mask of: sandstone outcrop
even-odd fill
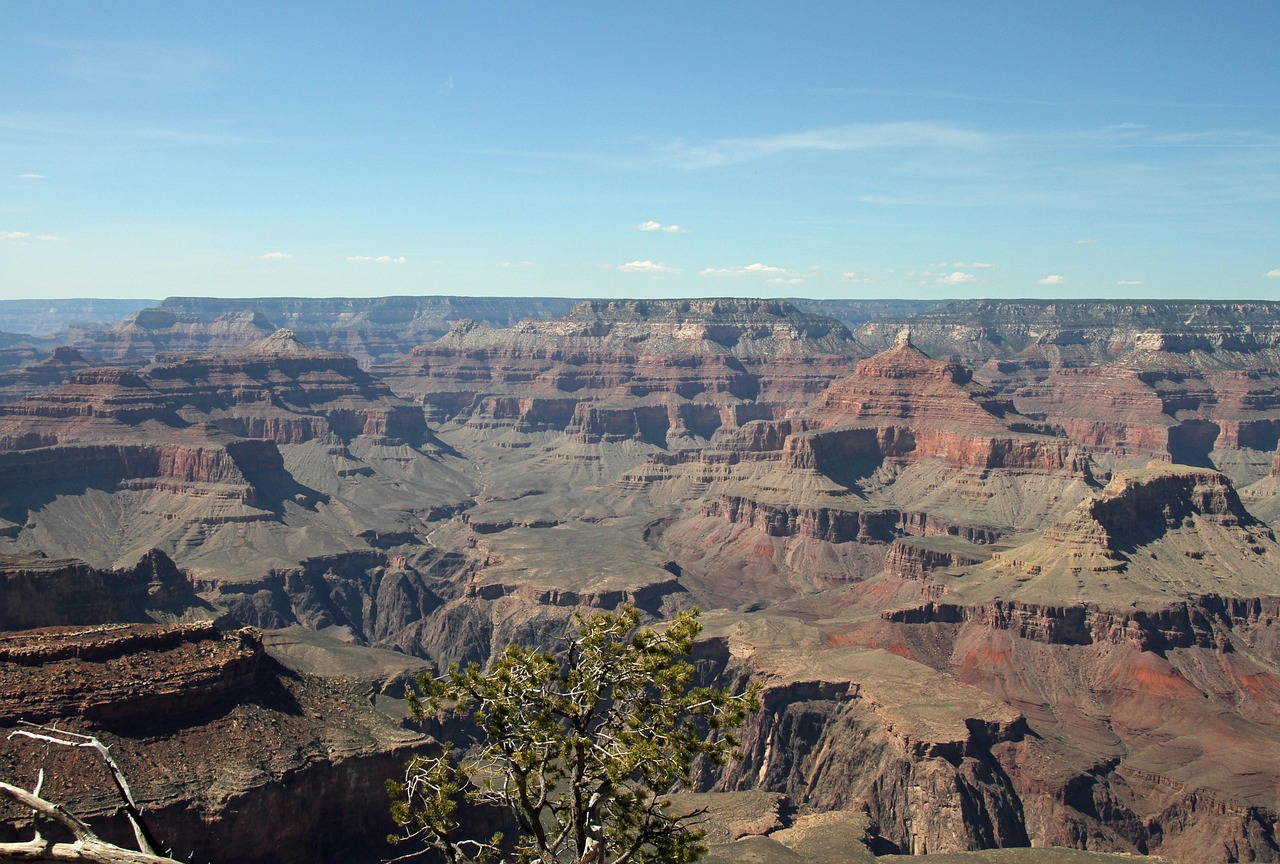
[[[1239,483],[1251,483],[1265,474],[1265,455],[1275,451],[1277,424],[1277,371],[1280,367],[1280,305],[1264,302],[1242,303],[1171,302],[1134,303],[995,301],[964,301],[911,318],[913,337],[931,353],[978,368],[977,377],[1014,402],[1020,412],[1056,426],[1073,441],[1084,445],[1109,467],[1140,465],[1152,457],[1226,470]],[[872,321],[859,330],[859,338],[871,345],[887,344],[897,324]]]
[[[118,315],[98,318],[99,324],[74,328],[77,343],[101,358],[116,361],[135,355],[150,360],[159,352],[220,353],[242,347],[283,327],[295,331],[309,345],[354,356],[363,363],[388,362],[447,331],[451,322],[467,318],[497,327],[508,326],[527,316],[562,314],[574,303],[564,299],[437,297],[406,296],[375,298],[224,298],[172,297],[148,309],[124,308]],[[20,316],[14,319],[20,326],[41,324]]]
[[[1260,776],[1274,777],[1280,763],[1261,743],[1276,735],[1276,711],[1262,707],[1280,694],[1280,656],[1274,649],[1280,618],[1280,583],[1274,561],[1280,549],[1271,530],[1247,513],[1227,478],[1217,472],[1155,463],[1144,470],[1118,473],[1108,486],[1026,545],[993,553],[988,561],[924,575],[937,585],[925,603],[881,613],[901,650],[1021,708],[1034,735],[1005,748],[1000,758],[1022,801],[1030,832],[1047,843],[1154,851],[1183,859],[1272,860],[1278,852],[1274,825],[1278,808],[1271,781],[1254,782],[1240,773],[1245,761]]]
[[[32,629],[45,626],[101,624],[171,619],[185,617],[211,617],[212,609],[196,597],[188,580],[162,551],[153,550],[131,568],[112,571],[101,571],[81,561],[30,556],[0,555],[0,632]]]
[[[489,426],[503,422],[519,430],[556,428],[596,441],[607,435],[647,435],[658,443],[710,438],[717,430],[756,418],[779,416],[787,407],[802,404],[863,351],[842,323],[802,312],[782,301],[718,299],[682,301],[590,301],[578,304],[568,315],[548,320],[530,319],[504,331],[463,321],[433,343],[416,348],[404,359],[378,370],[397,392],[421,400],[433,418]]]
[[[972,367],[982,366],[987,360],[1063,356],[1076,363],[1104,362],[1142,345],[1158,344],[1233,350],[1270,349],[1276,347],[1280,323],[1280,303],[1265,301],[1237,302],[1196,301],[1000,300],[961,300],[905,318],[874,320],[857,329],[858,338],[875,349],[890,346],[903,324],[909,320],[915,341],[933,356],[953,358]]]
[[[218,548],[230,538],[247,553],[256,546],[265,562],[295,563],[316,554],[368,547],[361,533],[412,535],[416,499],[424,515],[465,500],[470,485],[444,464],[419,408],[399,398],[347,356],[305,347],[288,330],[279,332],[223,356],[201,359],[164,357],[138,372],[116,366],[80,369],[68,385],[0,406],[0,474],[8,489],[0,508],[17,551],[39,548],[54,555],[80,557],[97,566],[130,565],[144,550],[158,546],[182,565],[236,570],[253,564],[248,554],[235,567]],[[398,488],[401,510],[379,519],[380,504],[371,505],[361,479]],[[301,523],[330,536],[313,538],[311,549],[290,551],[289,526]],[[77,521],[94,524],[107,520],[97,538],[66,530]]]
[[[362,861],[386,853],[375,838],[386,836],[386,808],[382,785],[412,753],[429,745],[427,738],[405,731],[375,711],[356,687],[287,672],[265,655],[259,635],[251,630],[223,633],[206,623],[175,626],[119,625],[27,631],[0,635],[0,716],[6,726],[25,720],[95,735],[108,745],[129,781],[154,835],[202,861]],[[0,742],[0,774],[17,783],[30,783],[36,768],[44,769],[44,794],[86,819],[105,839],[126,842],[131,833],[118,813],[118,799],[103,766],[85,751],[11,737]],[[22,833],[25,815],[0,811],[0,835],[8,839]]]
[[[974,382],[967,367],[930,358],[914,346],[905,331],[891,349],[856,364],[852,374],[838,379],[807,406],[786,419],[757,421],[717,438],[697,455],[677,460],[654,458],[654,465],[631,471],[623,482],[629,487],[679,483],[683,478],[707,485],[699,509],[663,533],[667,548],[677,559],[693,554],[707,562],[698,567],[766,572],[761,558],[774,561],[778,579],[797,569],[839,581],[865,580],[884,569],[884,556],[839,549],[843,544],[891,544],[898,536],[945,534],[984,544],[1009,534],[1040,529],[1094,487],[1088,453],[1054,430],[1017,413],[1011,402]],[[710,556],[695,550],[708,534],[737,552]],[[786,542],[749,545],[751,532]],[[756,560],[735,564],[731,557],[745,553]],[[713,525],[719,520],[735,527],[729,533]]]
[[[728,789],[761,788],[784,793],[803,812],[850,811],[866,813],[870,838],[877,851],[922,854],[1028,844],[1016,793],[992,752],[1022,739],[1026,728],[1019,713],[918,663],[879,650],[827,649],[816,667],[800,648],[819,635],[794,626],[784,629],[713,619],[712,627],[724,641],[707,643],[699,657],[704,665],[722,667],[721,676],[747,673],[764,682],[763,708],[743,735],[742,760],[702,781],[709,787]]]
[[[29,364],[22,368],[0,372],[0,402],[14,401],[68,383],[74,374],[91,365],[78,350],[67,346],[60,346],[44,359]]]

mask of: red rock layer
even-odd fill
[[[843,326],[830,319],[802,314],[787,304],[773,301],[713,300],[708,301],[584,302],[563,318],[525,322],[506,331],[491,330],[463,322],[434,343],[417,348],[401,361],[378,369],[396,391],[422,401],[434,420],[455,420],[486,427],[505,422],[519,430],[566,429],[590,441],[614,440],[620,435],[637,434],[660,443],[666,437],[710,437],[717,429],[734,427],[751,420],[779,416],[788,408],[802,405],[845,369],[860,349]],[[660,405],[667,411],[665,432],[634,416],[635,411],[655,416]],[[631,418],[603,419],[614,410],[633,413]],[[630,433],[606,427],[620,422]],[[554,404],[551,414],[537,409]],[[588,421],[579,411],[598,416]]]
[[[0,665],[4,670],[0,692],[0,723],[10,726],[20,721],[40,723],[68,716],[99,724],[137,723],[196,712],[216,702],[232,697],[252,684],[262,656],[262,644],[256,632],[246,630],[224,636],[209,622],[185,625],[102,625],[92,630],[62,627],[0,635]]]
[[[121,431],[104,431],[103,422],[135,426],[151,419],[178,428],[196,420],[208,420],[238,436],[267,438],[281,444],[294,444],[321,437],[336,436],[345,440],[361,435],[420,443],[427,432],[421,410],[393,395],[386,386],[362,371],[351,357],[306,348],[285,330],[234,353],[218,357],[162,359],[140,373],[112,366],[79,371],[69,385],[0,407],[0,448],[20,449],[100,436],[120,437]]]

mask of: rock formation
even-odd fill
[[[965,302],[946,309],[885,305],[910,324],[846,316],[859,330],[787,301],[597,301],[530,308],[452,298],[386,298],[382,301],[167,301],[112,330],[89,330],[0,409],[0,627],[78,626],[81,654],[114,650],[113,620],[181,622],[162,650],[137,640],[117,660],[121,689],[87,700],[92,680],[41,647],[30,665],[79,684],[39,691],[45,717],[77,713],[165,759],[182,751],[207,789],[148,774],[156,807],[183,837],[243,829],[246,806],[281,812],[284,782],[321,793],[393,775],[399,738],[359,732],[368,698],[307,674],[353,677],[383,707],[412,671],[487,660],[511,641],[553,648],[575,612],[633,603],[655,621],[696,602],[707,626],[696,657],[700,676],[721,685],[761,680],[766,706],[746,730],[742,762],[698,775],[698,792],[736,809],[724,848],[789,860],[856,842],[878,852],[948,853],[1027,844],[1167,855],[1178,861],[1277,860],[1276,719],[1280,696],[1276,519],[1280,519],[1280,357],[1275,304]],[[162,700],[190,685],[193,709],[157,732],[138,724],[149,703],[135,685],[162,655],[156,716],[176,709]],[[267,648],[297,671],[285,674],[234,628],[262,627]],[[226,771],[212,761],[209,734],[236,741]],[[102,354],[145,353],[148,362],[103,367]],[[218,615],[223,636],[197,622]]]
[[[226,861],[327,861],[376,860],[387,852],[375,838],[385,835],[386,803],[376,794],[385,778],[394,775],[408,756],[428,745],[426,737],[401,729],[372,707],[359,685],[288,673],[265,653],[260,636],[253,631],[219,632],[209,623],[181,625],[108,625],[49,628],[0,634],[0,726],[30,721],[94,735],[107,744],[127,777],[153,834],[183,859]],[[44,769],[44,794],[57,802],[74,802],[74,810],[108,840],[127,842],[129,834],[105,768],[83,750],[50,746],[15,737],[0,747],[0,775],[29,784],[37,769]],[[14,840],[23,830],[21,817],[5,811],[0,836]]]
[[[709,437],[718,429],[761,417],[772,417],[819,391],[850,359],[863,353],[846,328],[835,320],[802,313],[784,302],[723,299],[699,301],[588,301],[559,319],[525,321],[506,331],[462,322],[435,342],[414,349],[406,358],[379,371],[397,392],[422,400],[433,419],[463,421],[479,426],[504,425],[517,431],[566,430],[589,443],[620,437],[647,437],[657,444]]]

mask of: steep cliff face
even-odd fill
[[[361,370],[353,357],[304,346],[290,330],[280,330],[235,352],[215,357],[185,358],[161,357],[144,371],[149,383],[180,407],[185,419],[208,419],[239,434],[270,437],[280,443],[298,444],[314,438],[333,436],[348,441],[359,435],[386,437],[420,445],[428,433],[421,411],[394,396],[384,383]]]
[[[108,361],[131,356],[154,357],[157,353],[168,350],[195,353],[224,351],[250,344],[271,334],[277,328],[263,316],[250,310],[228,311],[205,321],[160,308],[150,308],[131,313],[114,325],[91,330],[82,336],[81,344],[95,355]]]
[[[1218,472],[1152,463],[1144,470],[1118,473],[1103,491],[1086,499],[1032,541],[1011,550],[994,553],[991,560],[950,589],[970,603],[999,598],[1032,602],[1064,601],[1109,604],[1157,604],[1213,595],[1247,597],[1280,594],[1273,567],[1280,550],[1272,530],[1247,513],[1228,478]]]
[[[405,296],[373,298],[234,298],[171,297],[164,300],[158,308],[173,315],[175,320],[210,330],[220,318],[246,312],[270,321],[270,328],[282,327],[291,329],[308,345],[353,356],[363,363],[386,363],[406,354],[413,348],[445,334],[454,322],[469,319],[491,327],[510,327],[525,318],[559,315],[569,311],[576,301],[562,298],[495,298],[432,296]],[[185,350],[180,332],[171,340],[156,339],[158,350]],[[210,352],[220,352],[245,342],[222,344],[210,337],[201,347]]]
[[[212,615],[212,610],[195,597],[190,583],[163,552],[154,549],[131,568],[111,571],[98,570],[81,561],[27,556],[0,555],[0,631],[23,630],[56,625],[82,625]]]
[[[878,650],[827,650],[818,666],[805,670],[790,641],[813,638],[802,630],[772,631],[737,622],[730,625],[728,640],[704,642],[698,655],[700,669],[723,679],[749,676],[765,682],[762,711],[751,719],[743,737],[741,760],[701,778],[702,788],[766,790],[783,793],[804,810],[866,812],[874,847],[880,852],[939,853],[1028,843],[1018,795],[992,752],[1022,739],[1026,729],[1018,713],[917,663]]]
[[[280,444],[295,444],[318,437],[337,437],[347,441],[358,435],[380,436],[421,444],[428,432],[420,410],[394,396],[385,385],[362,371],[351,357],[304,347],[290,331],[280,331],[219,357],[164,357],[139,372],[117,367],[81,368],[66,386],[0,406],[0,446],[15,448],[82,439],[97,434],[122,435],[121,429],[108,432],[113,424],[137,426],[151,421],[178,428],[192,423],[212,422],[242,437],[268,437]]]
[[[963,469],[1025,471],[1044,473],[1070,472],[1083,477],[1089,472],[1087,456],[1068,440],[1046,436],[1010,434],[991,436],[905,426],[853,426],[811,430],[788,436],[781,447],[782,468],[794,470],[809,470],[827,474],[839,473],[841,464],[853,460],[897,460],[905,462],[936,458]]]
[[[1142,345],[1150,346],[1155,339],[1164,344],[1197,345],[1229,349],[1248,346],[1269,347],[1276,344],[1276,332],[1280,325],[1280,304],[1265,301],[1245,302],[1173,301],[960,300],[939,309],[926,311],[910,318],[914,340],[933,356],[952,357],[971,366],[979,366],[988,359],[1032,355],[1040,348],[1075,348],[1080,362],[1097,362],[1113,358]],[[902,325],[903,318],[872,321],[857,330],[858,338],[875,349],[890,345]]]
[[[445,603],[436,590],[457,583],[471,564],[457,553],[437,555],[410,565],[404,558],[376,551],[357,551],[306,559],[298,567],[270,569],[256,579],[225,580],[214,576],[195,579],[195,586],[204,598],[240,623],[272,630],[297,625],[334,635],[356,644],[393,648],[423,657],[425,651],[419,637],[420,625]]]
[[[107,624],[92,629],[59,627],[7,636],[0,650],[0,663],[5,664],[4,691],[0,698],[0,722],[11,725],[21,721],[44,723],[65,718],[76,718],[95,725],[127,725],[198,711],[217,703],[235,699],[253,684],[260,667],[262,647],[257,635],[248,631],[222,636],[210,621],[174,626]],[[164,663],[149,669],[151,655],[162,656]]]
[[[65,345],[54,348],[53,352],[42,360],[30,363],[24,367],[0,372],[0,402],[12,402],[67,383],[77,373],[91,365],[77,349]]]
[[[896,536],[900,514],[893,511],[843,511],[832,508],[806,508],[802,506],[769,504],[743,497],[725,495],[705,504],[702,512],[704,516],[723,519],[734,524],[749,526],[771,536],[784,537],[800,536],[832,543],[867,542],[889,543]]]
[[[426,738],[398,728],[354,689],[287,672],[265,655],[258,634],[248,630],[222,634],[207,624],[172,627],[128,624],[5,633],[0,647],[0,716],[7,725],[23,720],[96,735],[107,745],[125,773],[155,835],[163,843],[207,861],[339,861],[382,853],[387,827],[383,781],[398,772],[409,755],[430,745]],[[36,765],[44,769],[43,793],[84,818],[106,838],[128,844],[131,833],[118,813],[119,803],[104,770],[81,748],[51,747],[18,737],[0,742],[0,774],[27,779]],[[9,839],[31,831],[15,811],[0,813],[0,836]],[[298,808],[298,794],[306,795],[312,806]]]
[[[1280,549],[1270,529],[1248,515],[1227,478],[1217,472],[1154,463],[1144,470],[1118,473],[1108,485],[1028,544],[992,554],[988,562],[923,573],[934,586],[924,601],[884,611],[880,628],[851,627],[841,640],[889,640],[901,654],[917,658],[1024,710],[1034,735],[998,749],[999,759],[1020,798],[1029,836],[1038,842],[1154,852],[1198,860],[1275,860],[1278,854],[1273,780],[1245,780],[1239,772],[1247,761],[1249,778],[1278,776],[1280,761],[1260,743],[1275,736],[1276,714],[1270,706],[1280,694],[1277,635],[1280,618],[1280,583],[1272,560]]]
[[[1049,422],[1108,464],[1129,465],[1155,458],[1222,469],[1241,484],[1256,481],[1266,472],[1261,455],[1275,451],[1280,346],[1280,305],[1273,303],[1217,303],[1189,302],[1121,303],[964,301],[910,320],[914,339],[930,353],[979,368],[977,377],[1014,403],[1021,413]],[[870,346],[887,345],[897,324],[877,320],[860,329],[859,338]]]
[[[591,301],[579,304],[568,315],[548,320],[528,320],[503,331],[463,321],[435,342],[417,348],[400,362],[378,369],[396,391],[424,402],[432,418],[492,426],[506,423],[520,430],[556,428],[595,442],[626,434],[660,442],[710,438],[716,431],[754,419],[777,416],[785,407],[803,404],[846,368],[851,359],[864,353],[842,323],[802,312],[781,301],[719,299],[700,301]],[[626,425],[626,431],[593,432],[590,425],[612,422]],[[653,416],[651,421],[629,422],[620,416],[627,411]],[[555,404],[553,415],[537,411]]]
[[[835,558],[843,558],[847,569],[840,581],[862,581],[884,570],[884,555],[843,551],[842,544],[889,544],[902,535],[938,533],[990,542],[1005,534],[1040,530],[1095,487],[1088,453],[1077,444],[1013,410],[1012,404],[973,382],[967,368],[926,357],[903,332],[894,347],[862,362],[806,407],[784,419],[755,421],[730,434],[721,434],[695,456],[653,459],[651,465],[625,475],[627,488],[652,488],[679,483],[705,484],[697,516],[680,517],[691,525],[664,532],[671,554],[715,561],[716,568],[760,570],[761,555],[778,560],[779,577],[787,579],[786,566],[821,570],[830,578]],[[718,520],[771,537],[798,538],[786,547],[784,566],[775,547],[766,555],[752,547],[742,530],[729,534],[710,528],[724,548],[711,555],[704,551],[707,522]],[[810,541],[820,544],[803,552],[799,545]]]
[[[353,358],[307,347],[288,331],[281,331],[219,357],[187,358],[164,357],[141,371],[106,366],[80,370],[68,385],[0,407],[0,475],[8,492],[0,497],[0,539],[13,540],[6,552],[43,550],[55,556],[83,558],[100,567],[131,566],[145,550],[159,547],[185,567],[218,571],[231,580],[328,553],[370,548],[369,538],[396,536],[410,542],[423,522],[454,511],[470,493],[470,483],[446,461],[419,408],[393,395],[386,385],[361,370]]]

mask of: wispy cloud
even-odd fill
[[[1060,285],[1066,282],[1066,278],[1062,275],[1052,274],[1038,280],[1038,284],[1048,286]]]
[[[1141,280],[1119,280],[1116,284],[1120,286],[1140,286],[1145,284],[1145,282]]]
[[[886,97],[899,102],[906,101],[936,100],[1049,107],[1079,107],[1091,105],[1101,105],[1152,108],[1236,109],[1273,109],[1277,107],[1275,103],[1221,102],[1192,102],[1172,100],[1106,99],[1082,99],[1060,100],[950,91],[920,91],[877,88],[812,88],[807,91],[818,95]]]
[[[533,261],[526,260],[522,261],[507,261],[499,262],[496,266],[505,269],[528,268],[534,265]]]
[[[707,168],[745,162],[797,151],[849,152],[875,150],[929,149],[981,151],[988,148],[999,139],[992,135],[945,124],[917,122],[856,124],[807,130],[791,133],[713,140],[702,143],[690,143],[681,139],[664,147],[664,156],[678,166],[689,169]]]
[[[274,140],[217,131],[196,131],[157,127],[136,126],[132,127],[53,117],[47,117],[24,114],[0,114],[0,130],[52,136],[167,142],[177,144],[213,145],[276,144]],[[37,174],[25,179],[44,179]]]
[[[997,264],[985,262],[967,262],[959,261],[954,262],[949,265],[943,264],[938,266],[949,266],[954,268],[973,269],[999,269]]]
[[[971,273],[957,271],[940,277],[936,280],[938,283],[949,284],[968,284],[977,282],[977,277]]]
[[[665,225],[653,220],[649,220],[634,226],[635,230],[646,232],[681,233],[686,233],[686,230],[677,225]]]
[[[383,255],[381,256],[347,256],[346,261],[354,263],[398,264],[405,264],[407,259],[403,256],[395,257]]]
[[[852,271],[846,271],[841,274],[841,280],[847,282],[855,284],[869,284],[874,282],[874,280]]]
[[[33,240],[45,242],[62,242],[67,240],[68,238],[61,236],[49,234],[35,234],[25,231],[0,231],[0,240],[19,241]]]
[[[1280,268],[1274,269],[1266,273],[1265,276],[1268,278],[1280,278]]]
[[[43,180],[48,178],[44,175],[35,173],[21,173],[16,175],[16,179],[25,180]]]
[[[289,260],[293,258],[292,254],[279,251],[272,251],[257,256],[259,260],[272,261],[285,260]]]
[[[1076,245],[1094,245],[1098,242],[1096,239],[1088,238],[1075,239],[1077,240],[1071,241]]]
[[[455,86],[454,77],[451,73],[440,86],[438,92],[444,96],[451,96]]]
[[[754,263],[744,266],[721,268],[706,268],[700,271],[700,275],[706,277],[725,277],[764,276],[772,278],[784,278],[797,275],[785,268],[759,263]]]
[[[622,272],[633,273],[669,274],[682,272],[677,268],[671,267],[661,262],[655,262],[647,260],[640,261],[638,260],[619,265],[617,269]]]

